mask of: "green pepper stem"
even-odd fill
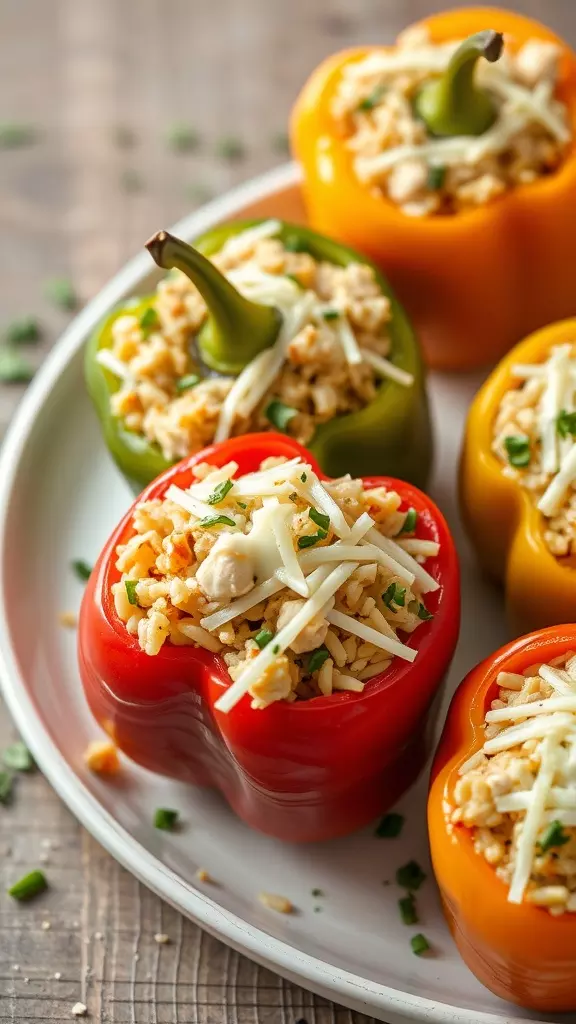
[[[478,59],[482,57],[491,62],[497,61],[502,53],[503,45],[503,34],[490,30],[475,34],[464,40],[454,53],[445,71],[439,79],[429,83],[420,90],[415,103],[416,111],[431,134],[436,136],[481,135],[491,127],[497,117],[497,109],[493,99],[487,91],[479,88],[475,82],[475,72]]]
[[[159,267],[166,269],[178,268],[194,283],[206,303],[209,313],[208,320],[198,333],[197,342],[202,359],[210,368],[220,373],[236,375],[257,355],[275,342],[281,323],[281,314],[273,307],[253,302],[243,297],[212,262],[191,246],[165,231],[160,231],[146,243],[146,247]]]

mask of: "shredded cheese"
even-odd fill
[[[563,459],[559,471],[553,478],[538,503],[537,508],[546,516],[553,516],[558,509],[568,489],[576,478],[576,445],[573,445]]]
[[[509,902],[518,904],[522,902],[525,890],[531,874],[535,846],[549,791],[552,785],[556,764],[556,749],[558,745],[558,734],[554,733],[545,737],[542,747],[540,768],[531,793],[531,802],[523,821],[517,845],[514,869],[508,897]]]
[[[351,633],[397,657],[409,662],[413,662],[417,655],[417,651],[400,642],[394,638],[388,636],[348,615],[332,609],[326,616],[327,620],[332,624]]]
[[[412,575],[413,579],[417,579],[423,593],[436,591],[439,587],[439,583],[407,552],[398,544],[389,538],[384,537],[376,528],[367,533],[366,538],[362,543],[372,543],[379,547],[395,561]]]
[[[414,383],[414,378],[413,374],[395,365],[387,359],[368,349],[361,347],[360,351],[362,358],[378,372],[382,377],[387,378],[405,387],[411,387]]]
[[[166,493],[165,497],[199,519],[210,517],[216,514],[215,507],[193,497],[190,493],[175,485],[170,485]]]
[[[106,369],[113,373],[117,377],[124,381],[132,381],[132,375],[129,370],[127,364],[114,355],[109,348],[100,348],[96,355],[96,361]]]

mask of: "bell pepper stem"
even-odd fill
[[[236,375],[263,350],[274,344],[281,324],[281,315],[276,308],[253,302],[242,296],[213,263],[191,246],[166,231],[160,231],[146,243],[146,247],[159,267],[168,270],[174,268],[181,270],[194,284],[202,296],[208,309],[209,317],[199,332],[197,338],[198,350],[203,361],[211,369],[223,374]]]
[[[482,57],[492,63],[499,59],[503,48],[503,34],[490,30],[477,33],[464,40],[453,54],[446,69],[439,79],[429,83],[420,90],[416,100],[416,111],[431,134],[436,136],[481,135],[490,128],[496,119],[497,109],[492,96],[485,90],[478,87],[475,81],[475,72],[478,59]]]

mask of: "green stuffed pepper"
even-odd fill
[[[162,231],[146,244],[158,265],[169,271],[153,295],[126,303],[103,323],[88,343],[85,364],[86,382],[98,414],[108,448],[124,475],[139,489],[180,458],[228,436],[263,430],[279,430],[301,442],[314,454],[326,474],[364,476],[387,474],[424,486],[431,466],[432,444],[424,372],[418,344],[404,312],[377,268],[358,253],[306,228],[272,219],[224,224],[194,241],[194,248]]]

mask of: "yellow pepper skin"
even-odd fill
[[[482,567],[491,576],[504,585],[508,618],[515,636],[547,626],[575,620],[576,614],[576,569],[566,560],[559,560],[546,548],[543,537],[544,519],[526,490],[519,483],[503,474],[503,464],[492,451],[493,426],[500,402],[505,392],[519,383],[512,373],[512,365],[519,363],[529,364],[545,361],[552,346],[576,341],[576,318],[551,325],[533,334],[519,344],[501,361],[475,397],[468,416],[460,467],[460,495],[462,516]]]
[[[351,154],[337,130],[330,107],[344,67],[384,48],[367,47],[334,54],[315,70],[299,96],[292,115],[291,134],[294,153],[303,166],[303,194],[312,226],[367,254],[385,270],[415,324],[430,366],[447,370],[462,370],[493,363],[523,336],[548,323],[576,313],[572,250],[576,229],[576,157],[573,143],[557,171],[517,187],[486,205],[453,214],[410,217],[388,199],[361,183],[355,175]],[[433,41],[457,40],[487,29],[505,33],[516,46],[531,38],[554,41],[563,48],[556,96],[566,104],[574,138],[576,134],[576,56],[568,46],[540,23],[508,11],[487,7],[457,9],[438,14],[424,21]]]

